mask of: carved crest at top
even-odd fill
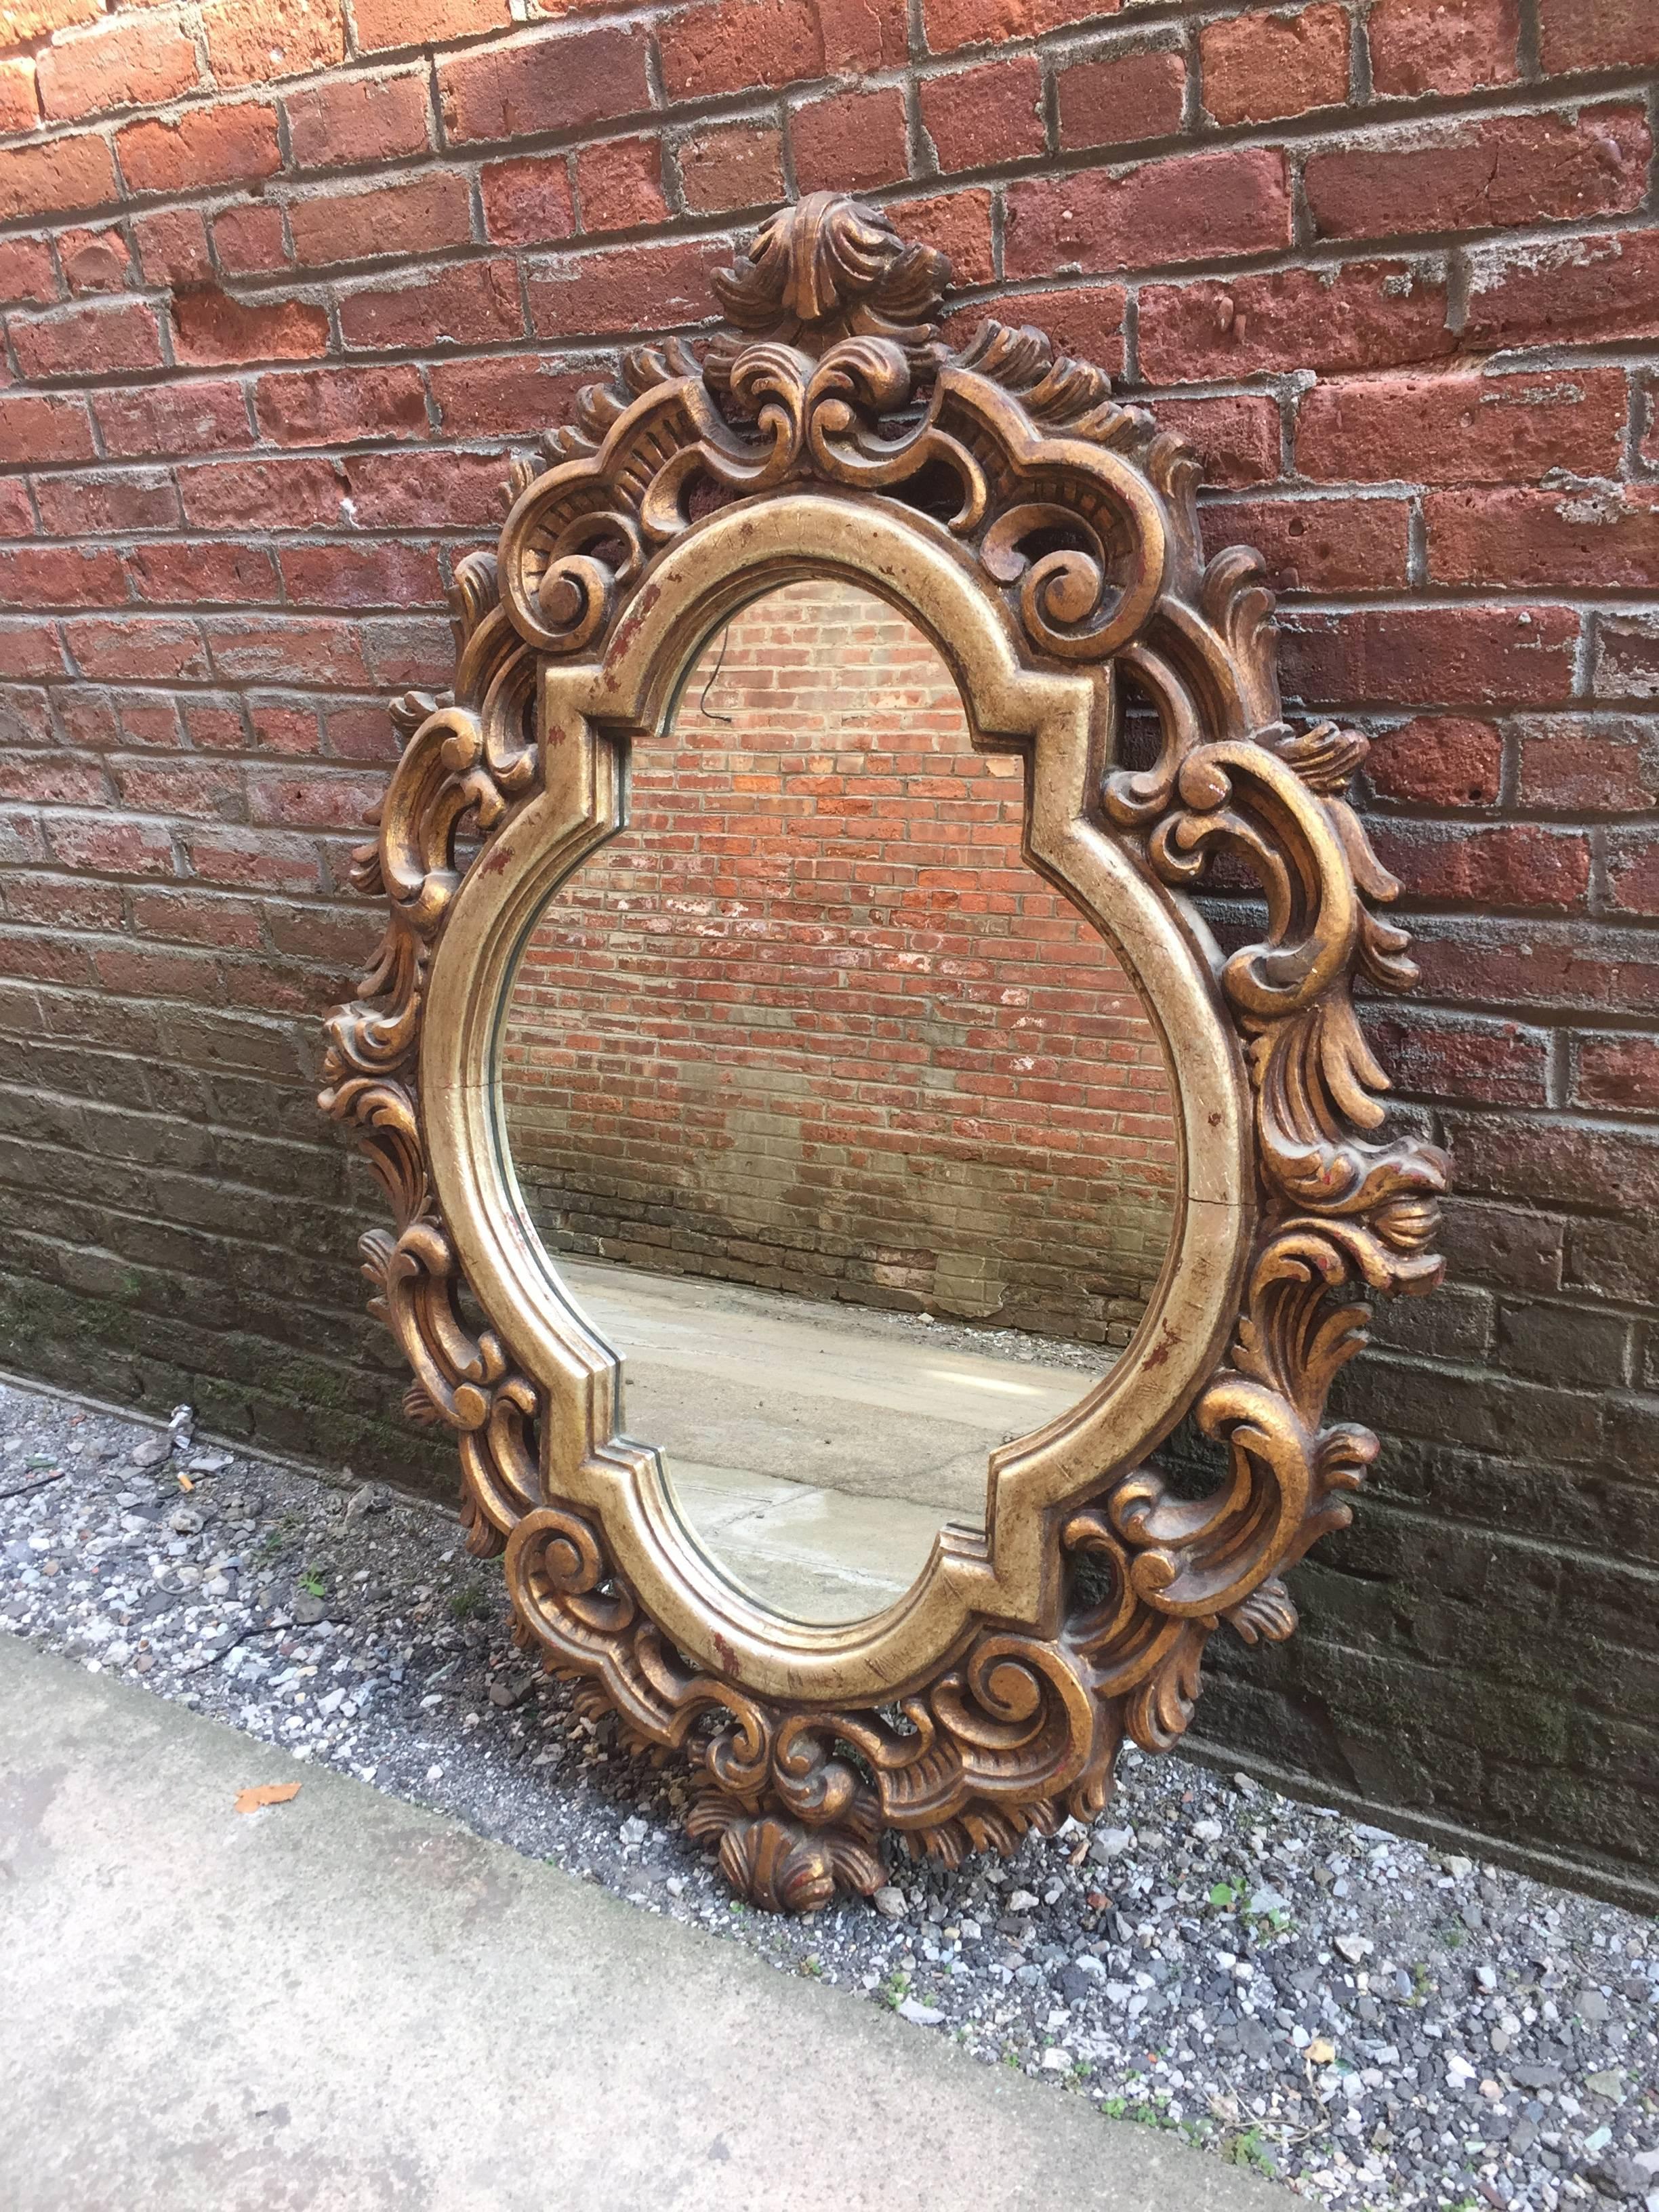
[[[758,337],[781,342],[817,357],[845,337],[865,337],[891,340],[914,359],[927,353],[938,338],[937,315],[952,271],[948,258],[935,248],[902,240],[886,215],[829,191],[818,191],[770,216],[734,268],[714,275],[714,288],[738,334],[724,333],[712,343],[704,371],[717,386],[743,347]]]

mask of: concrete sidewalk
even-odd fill
[[[629,2212],[635,2206],[744,2212],[1112,2208],[1114,2212],[1274,2212],[1289,2193],[1161,2135],[1104,2119],[1057,2089],[973,2063],[937,2036],[753,1959],[361,1785],[14,1640],[0,1641],[0,2205],[29,2212]],[[297,1799],[251,1815],[232,1810],[244,1786],[300,1779]]]

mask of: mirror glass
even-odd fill
[[[939,650],[905,616],[841,580],[811,580],[751,601],[708,641],[683,685],[667,735],[635,744],[627,826],[553,896],[523,948],[499,1036],[503,1125],[523,1206],[570,1299],[622,1359],[626,1435],[660,1451],[679,1512],[727,1577],[779,1613],[819,1623],[882,1611],[914,1583],[944,1522],[982,1528],[990,1450],[1048,1425],[1094,1388],[1133,1332],[1168,1247],[1176,1166],[1169,1079],[1158,1038],[1107,942],[1021,855],[1024,762],[972,750],[963,702]]]

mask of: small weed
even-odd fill
[[[800,1961],[798,1970],[802,1976],[820,1979],[823,1978],[824,1970],[821,1960],[817,1955],[810,1955]]]
[[[1209,1903],[1218,1911],[1230,1912],[1236,1908],[1242,1893],[1235,1885],[1225,1881],[1218,1881],[1209,1892]]]
[[[322,1573],[316,1569],[307,1568],[299,1577],[299,1587],[312,1597],[319,1599],[325,1595],[325,1584]]]
[[[1277,2175],[1277,2166],[1267,2149],[1259,2129],[1253,2125],[1230,2137],[1222,2148],[1222,2155],[1227,2162],[1255,2171],[1271,2178]]]
[[[908,1994],[909,1977],[901,1970],[896,1969],[888,1974],[881,1986],[880,1994],[881,2001],[895,2011]]]
[[[1446,1948],[1455,1951],[1462,1948],[1467,1939],[1467,1930],[1460,1925],[1449,1924],[1439,1930],[1438,1939]]]
[[[482,1593],[470,1582],[454,1591],[447,1601],[447,1611],[453,1619],[461,1622],[474,1616],[484,1609],[485,1601]]]

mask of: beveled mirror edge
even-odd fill
[[[879,1881],[882,1827],[948,1859],[1103,1804],[1121,1734],[1162,1748],[1190,1717],[1206,1638],[1224,1619],[1249,1640],[1289,1634],[1296,1619],[1279,1571],[1345,1519],[1376,1441],[1354,1425],[1320,1425],[1331,1376],[1364,1340],[1367,1294],[1427,1290],[1442,1271],[1430,1248],[1447,1163],[1414,1137],[1377,1137],[1385,1079],[1356,1022],[1351,985],[1409,988],[1407,939],[1369,908],[1395,893],[1341,794],[1365,740],[1326,724],[1297,734],[1279,719],[1269,594],[1248,550],[1200,556],[1191,454],[1037,332],[987,324],[960,353],[940,343],[936,319],[949,264],[854,203],[818,193],[772,218],[717,289],[729,319],[700,360],[678,342],[627,356],[622,385],[584,392],[579,423],[548,437],[552,467],[520,466],[498,557],[468,556],[458,571],[459,653],[453,702],[412,696],[392,709],[408,742],[354,881],[390,903],[386,941],[357,1000],[330,1016],[323,1109],[355,1127],[390,1197],[398,1228],[362,1240],[374,1301],[412,1362],[410,1413],[457,1432],[471,1543],[506,1553],[518,1631],[640,1742],[684,1748],[702,1784],[692,1829],[718,1841],[727,1876],[758,1904],[801,1910]],[[1157,710],[1162,750],[1145,771],[1111,765],[1083,809],[1088,832],[1167,894],[1196,886],[1211,851],[1226,847],[1262,880],[1267,928],[1213,975],[1213,1005],[1248,1061],[1255,1228],[1238,1212],[1243,1310],[1188,1405],[1230,1456],[1230,1477],[1206,1499],[1180,1503],[1152,1467],[1102,1467],[1095,1503],[1045,1509],[997,1538],[1035,1553],[1040,1633],[975,1617],[949,1650],[902,1684],[844,1672],[840,1703],[767,1690],[714,1620],[700,1663],[641,1601],[623,1533],[544,1484],[585,1436],[607,1431],[605,1348],[550,1330],[544,1383],[514,1362],[518,1317],[492,1307],[483,1255],[447,1221],[426,1147],[440,1120],[468,1147],[487,1131],[483,1088],[452,1079],[475,1063],[434,1052],[430,1097],[416,1079],[460,954],[449,951],[458,899],[457,827],[475,821],[483,845],[467,887],[505,866],[496,834],[531,810],[544,772],[577,827],[613,802],[614,745],[539,746],[525,726],[539,671],[595,656],[618,668],[692,520],[691,492],[767,503],[814,486],[873,516],[928,471],[954,477],[961,500],[946,536],[1030,672],[1091,671],[1097,690],[1125,678]],[[641,1487],[638,1449],[599,1446],[606,1481]],[[475,1336],[457,1303],[464,1271],[491,1325]]]

